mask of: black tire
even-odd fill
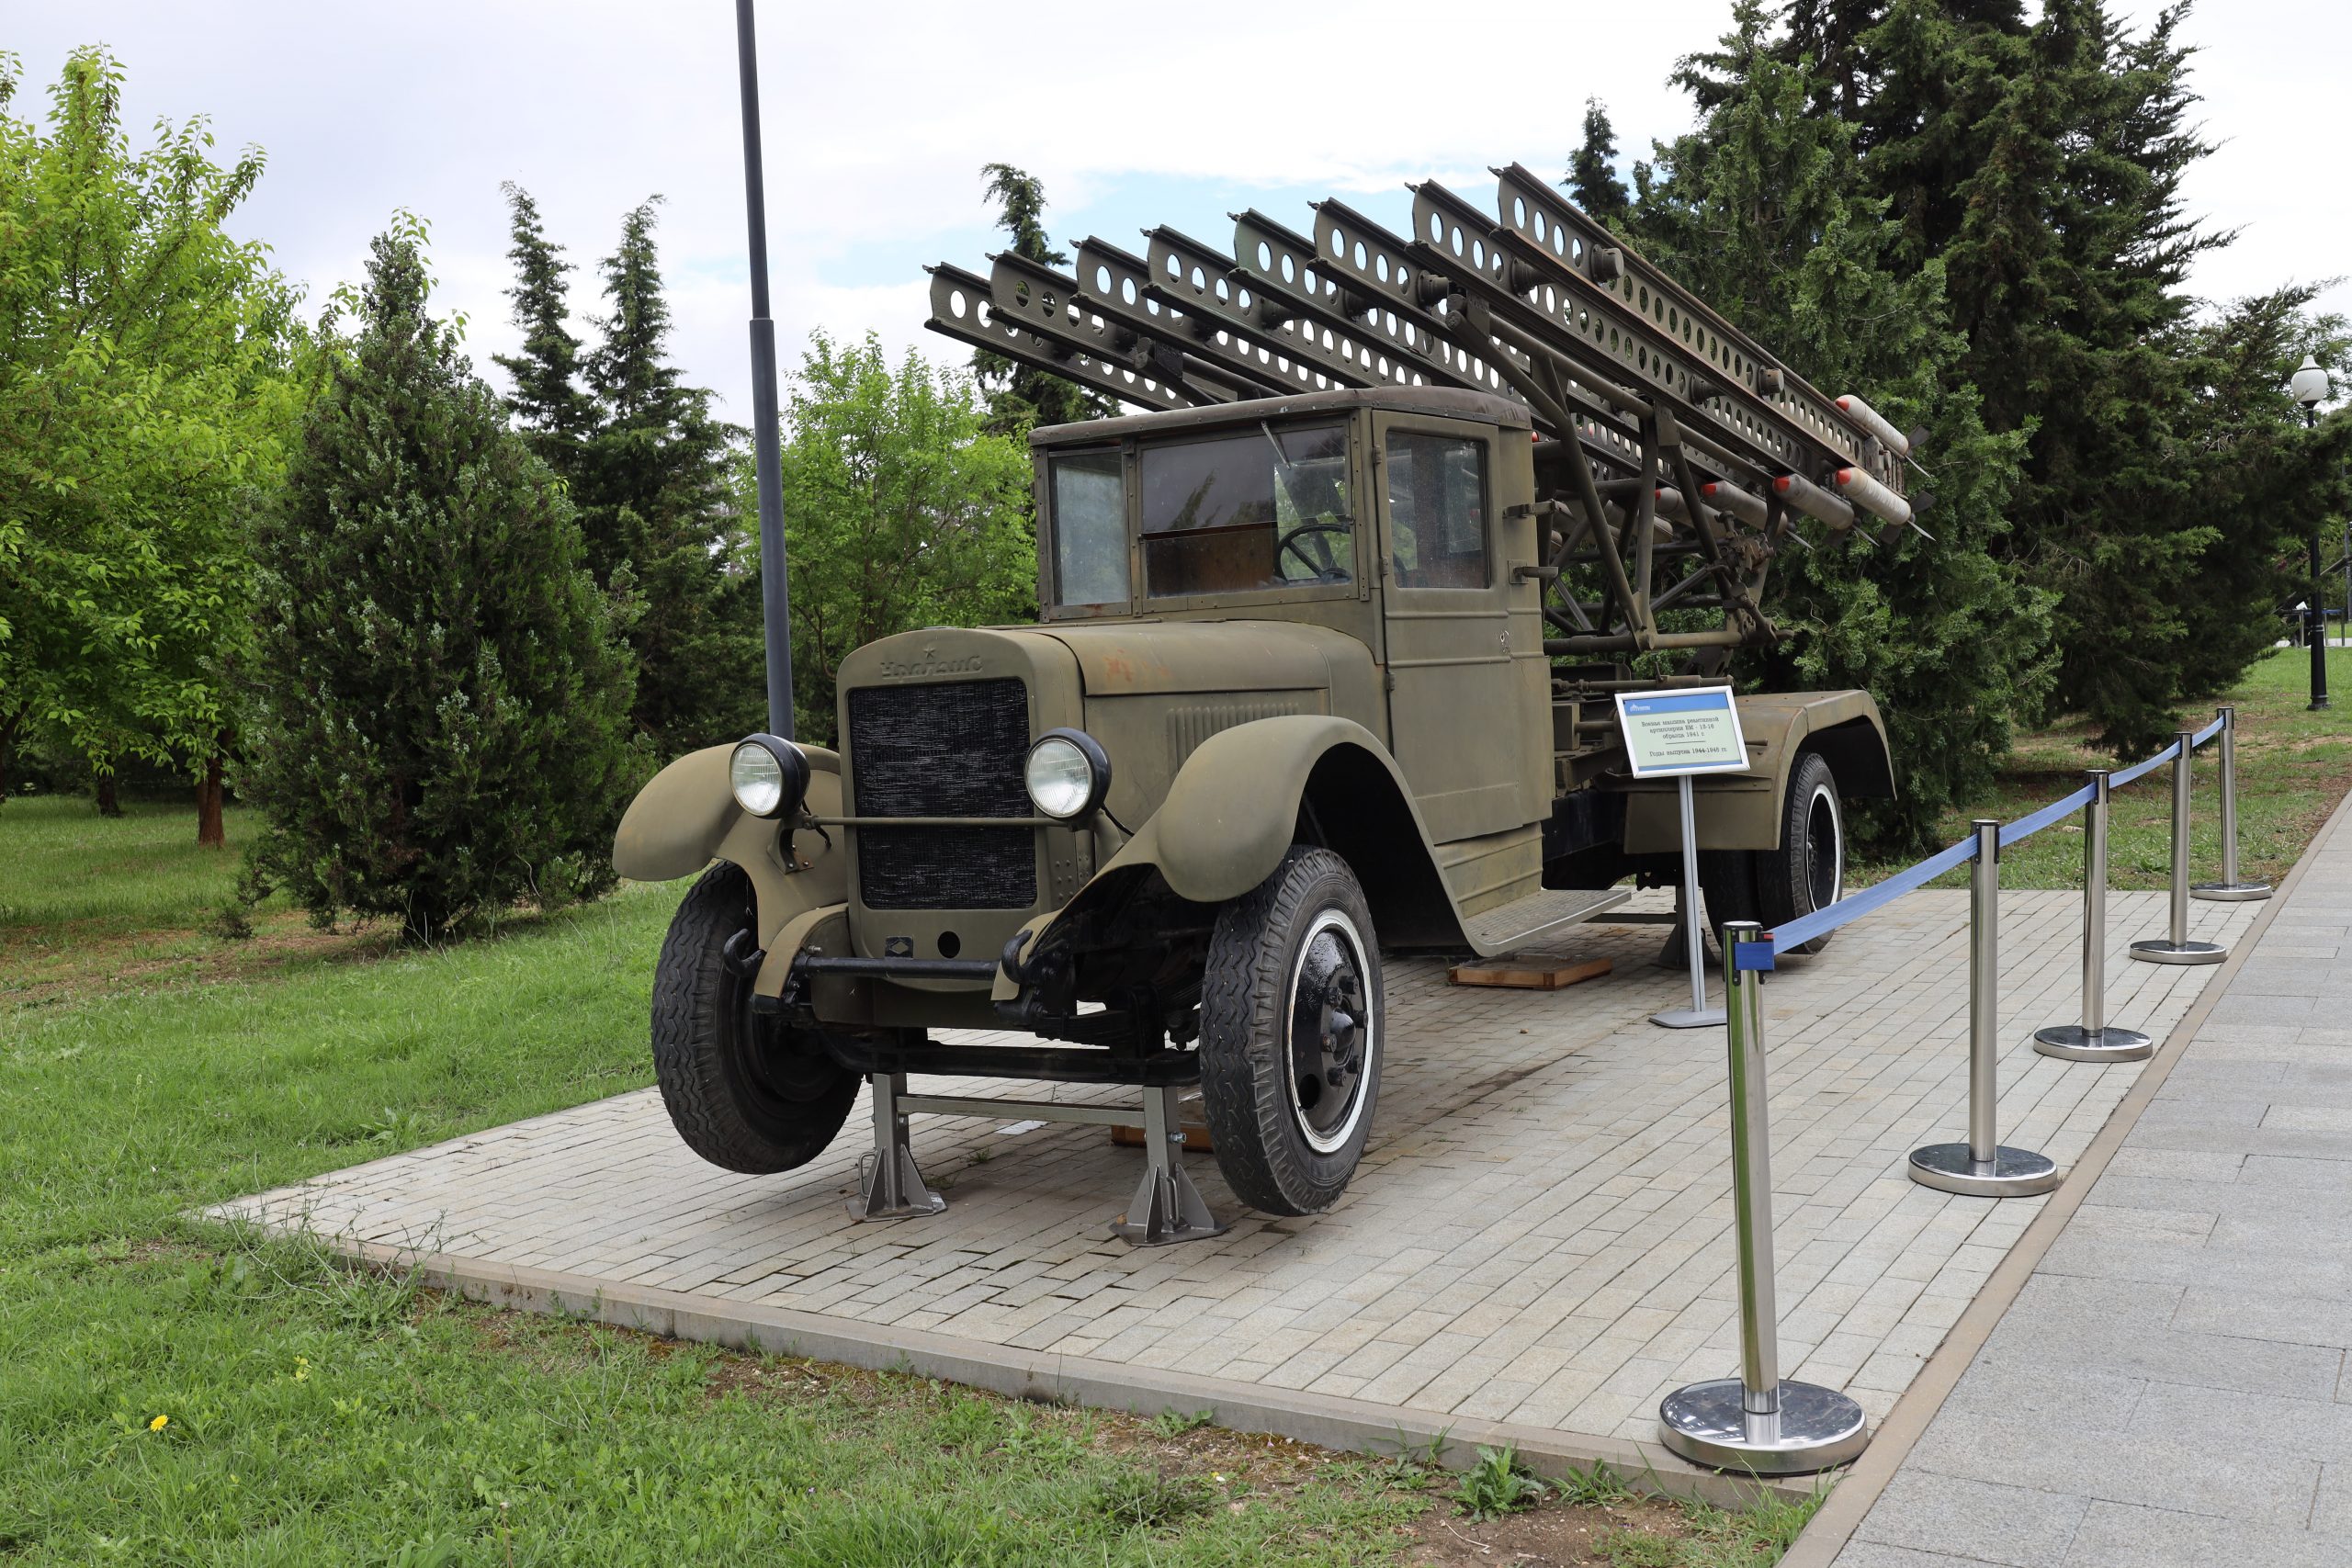
[[[1710,923],[1717,930],[1731,920],[1753,920],[1770,930],[1843,897],[1844,848],[1842,802],[1831,767],[1819,752],[1804,751],[1795,760],[1783,802],[1780,848],[1764,852],[1707,852],[1701,854],[1701,876]],[[1825,950],[1832,936],[1826,934],[1787,951],[1810,955]]]
[[[860,1081],[834,1062],[816,1037],[751,1011],[752,976],[737,974],[724,953],[729,939],[754,927],[752,886],[745,872],[724,862],[709,869],[688,893],[673,917],[658,961],[651,1013],[651,1040],[657,1079],[668,1114],[687,1147],[713,1165],[745,1174],[770,1174],[797,1168],[817,1157],[842,1127]]]
[[[1367,1143],[1377,1098],[1385,1010],[1377,942],[1361,887],[1346,863],[1327,849],[1294,847],[1265,883],[1219,911],[1207,955],[1202,988],[1199,1047],[1204,1110],[1222,1173],[1241,1201],[1268,1214],[1302,1215],[1327,1211],[1343,1192]]]

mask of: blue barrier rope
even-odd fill
[[[1761,940],[1735,945],[1734,966],[1742,971],[1771,971],[1778,951],[1792,949],[1879,908],[1974,858],[1975,841],[1972,836],[1861,891],[1812,911],[1763,934]],[[1999,829],[1997,843],[2005,849],[2074,814],[2092,800],[2094,789],[2087,785]],[[2109,776],[2109,789],[2126,785],[2178,756],[2182,744],[2177,739],[2152,756]],[[2226,721],[2219,716],[2191,737],[2191,747],[2202,745],[2221,732]]]
[[[2013,823],[2002,827],[1998,836],[1998,845],[2005,849],[2070,816],[2090,802],[2094,790],[2086,785]]]
[[[2110,775],[2110,788],[2120,788],[2142,777],[2157,767],[2173,760],[2178,754],[2179,743],[2177,739],[2153,756],[2129,768],[2116,772]]]

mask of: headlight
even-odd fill
[[[806,756],[795,743],[771,735],[757,734],[739,743],[731,754],[729,767],[731,789],[740,807],[750,815],[764,818],[781,816],[797,808],[805,797],[810,769]]]
[[[1023,772],[1028,794],[1039,813],[1058,819],[1072,819],[1091,812],[1101,806],[1111,782],[1110,760],[1099,743],[1081,730],[1064,728],[1050,731],[1032,745]]]

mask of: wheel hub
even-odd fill
[[[1290,1069],[1294,1111],[1311,1145],[1325,1153],[1340,1146],[1351,1132],[1367,1073],[1370,1006],[1364,992],[1362,956],[1347,926],[1327,916],[1310,933],[1300,952],[1293,987],[1289,1020]]]

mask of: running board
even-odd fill
[[[1632,897],[1632,888],[1614,887],[1604,889],[1544,889],[1464,921],[1464,931],[1473,949],[1482,957],[1495,956],[1516,950],[1588,920]]]

